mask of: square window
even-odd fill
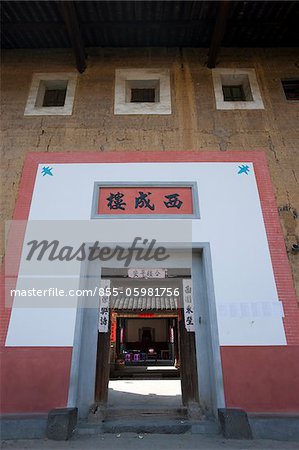
[[[40,80],[38,89],[35,103],[35,107],[64,107],[65,103],[68,81],[66,80]]]
[[[231,109],[263,109],[264,107],[254,69],[219,69],[221,68],[212,70],[214,88],[217,109],[222,109],[226,110]]]
[[[155,89],[153,88],[132,88],[131,91],[131,102],[155,102]]]
[[[155,102],[155,89],[153,88],[132,88],[131,91],[131,102],[147,102],[145,103],[151,102],[151,103]]]
[[[286,80],[282,80],[282,84],[286,99],[290,101],[299,101],[299,79],[284,79]]]
[[[115,101],[114,110],[115,114],[171,114],[170,81],[169,71],[166,69],[116,69],[115,88]]]
[[[159,79],[155,80],[126,80],[126,102],[135,103],[152,103],[159,102],[160,95],[160,84]]]
[[[242,85],[238,85],[236,86],[222,86],[224,98],[224,101],[246,101],[243,87]]]
[[[66,89],[46,89],[43,101],[43,107],[62,106],[64,106],[66,93]]]
[[[34,74],[24,115],[71,115],[72,113],[77,75],[73,74],[57,73],[59,74]]]

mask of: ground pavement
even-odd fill
[[[146,434],[124,433],[122,434],[107,434],[95,436],[74,436],[71,440],[67,441],[32,440],[12,441],[2,441],[1,449],[32,449],[41,450],[45,449],[50,450],[78,449],[83,450],[168,450],[233,450],[245,450],[250,449],[261,450],[265,450],[269,449],[274,450],[298,450],[299,446],[299,442],[288,442],[264,440],[227,440],[220,436],[206,436],[190,434],[170,435]]]

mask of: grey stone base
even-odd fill
[[[225,438],[232,439],[252,439],[252,434],[251,429],[246,412],[240,409],[227,408],[218,409],[218,415],[221,428],[223,434]]]
[[[254,439],[269,439],[287,441],[299,441],[299,414],[282,414],[248,414],[248,417]]]
[[[7,414],[0,417],[1,440],[20,439],[41,439],[46,437],[47,418],[47,414]]]
[[[57,408],[50,411],[48,415],[47,428],[46,434],[48,439],[57,440],[67,440],[71,438],[77,424],[78,408]]]

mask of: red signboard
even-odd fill
[[[149,186],[123,186],[99,186],[98,207],[97,214],[102,215],[189,215],[193,214],[193,199],[191,186]]]
[[[151,313],[140,313],[142,314],[138,314],[137,317],[140,318],[150,318],[155,317],[155,314]]]
[[[112,343],[116,342],[116,333],[117,329],[116,316],[113,312],[112,314],[111,321],[111,341]]]

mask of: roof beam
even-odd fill
[[[218,12],[214,29],[211,43],[209,51],[208,62],[207,64],[208,68],[214,68],[216,64],[217,57],[225,31],[228,14],[231,6],[231,0],[220,0],[219,5]]]
[[[65,23],[70,41],[73,48],[74,53],[75,57],[77,70],[82,74],[86,68],[86,56],[83,41],[80,25],[76,11],[74,1],[63,1],[59,2],[62,13]]]

